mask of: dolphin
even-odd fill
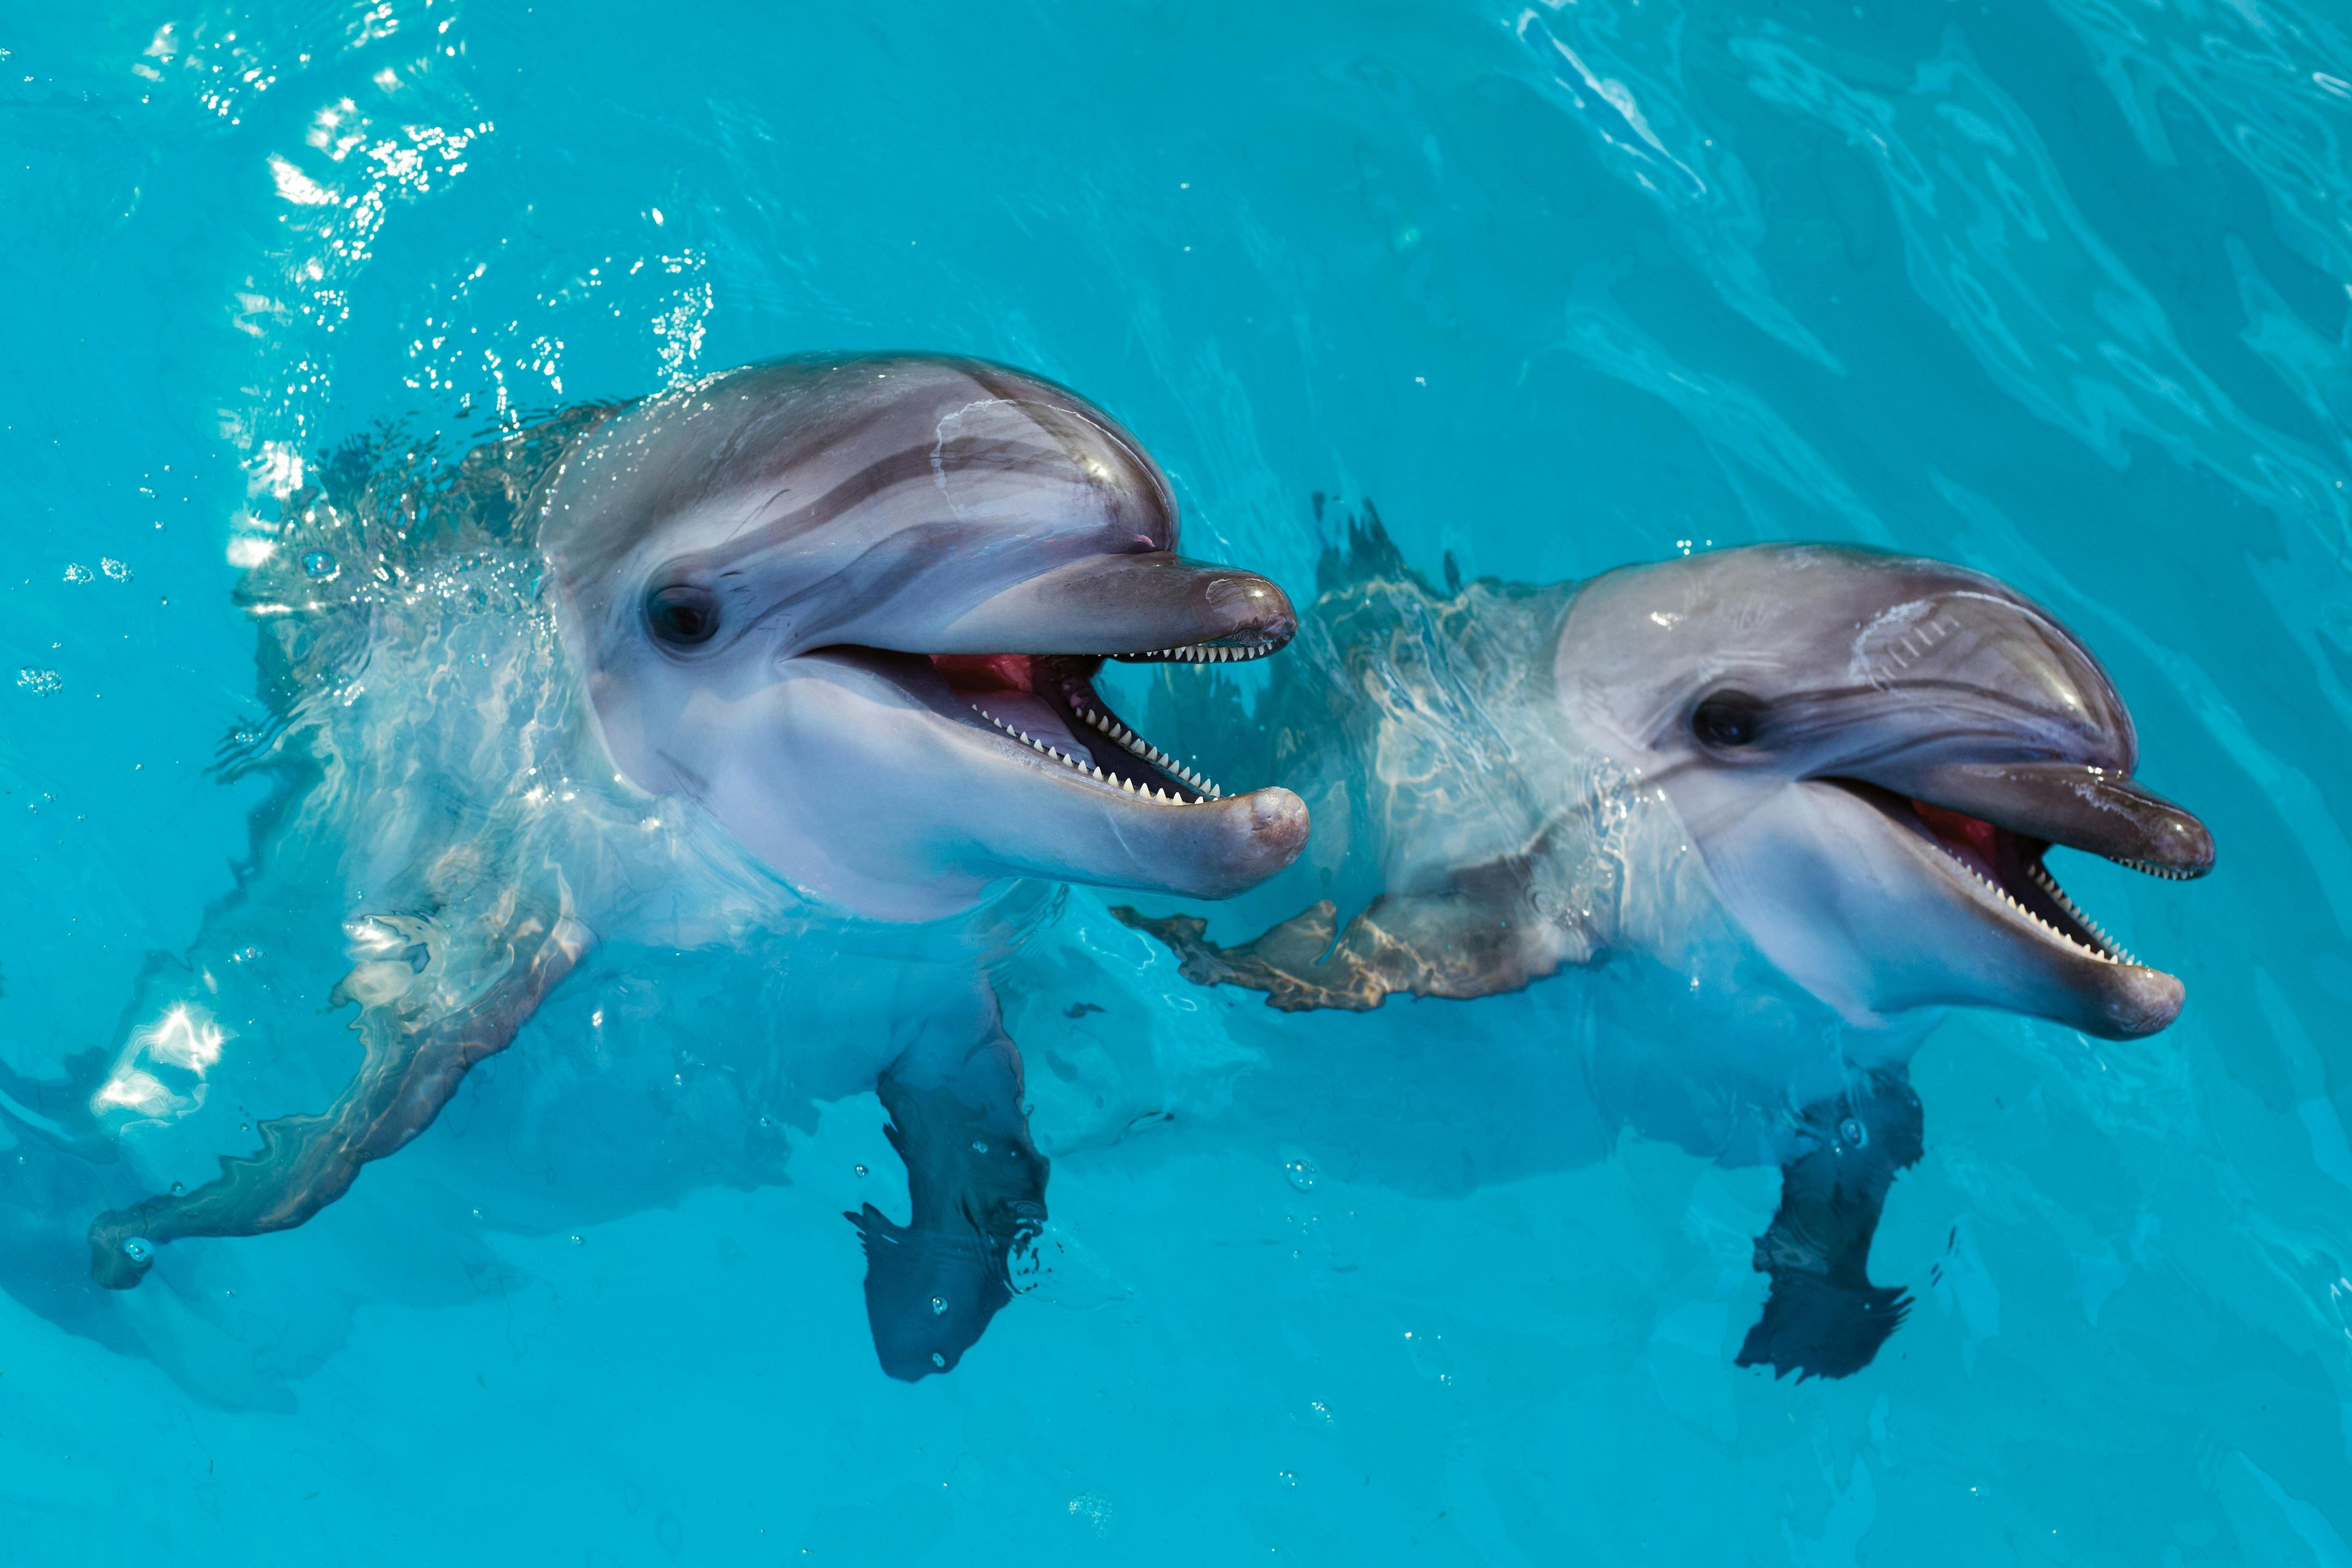
[[[255,822],[257,858],[291,862],[345,909],[345,973],[330,1001],[353,1009],[363,1059],[332,1103],[227,1131],[228,1105],[300,1098],[297,1050],[263,1051],[249,1016],[319,982],[254,940],[273,912],[246,893],[215,912],[187,961],[153,966],[72,1138],[143,1152],[162,1131],[225,1146],[216,1179],[109,1209],[88,1227],[92,1272],[106,1287],[135,1287],[166,1243],[299,1226],[431,1124],[472,1067],[501,1050],[598,942],[746,949],[754,931],[793,932],[806,1018],[794,1047],[814,1080],[878,1092],[908,1172],[910,1223],[863,1207],[868,1318],[883,1370],[908,1381],[953,1367],[1010,1296],[1008,1260],[1045,1224],[1047,1168],[1026,1127],[1022,1067],[984,973],[1046,906],[1021,890],[1066,880],[1214,900],[1250,887],[1290,863],[1307,837],[1304,803],[1282,788],[1232,794],[1134,735],[1092,684],[1104,660],[1206,664],[1260,659],[1285,646],[1297,624],[1284,593],[1264,576],[1179,555],[1177,507],[1161,469],[1108,414],[1052,382],[979,360],[904,353],[793,358],[719,374],[626,406],[580,408],[471,452],[451,475],[334,476],[293,498],[239,591],[259,626],[270,722],[242,738],[244,767],[274,769],[281,786]]]
[[[1893,1027],[1904,1016],[1950,1005],[2005,1009],[2110,1039],[2147,1036],[2170,1024],[2185,999],[2180,980],[2136,958],[2067,895],[2044,861],[2053,844],[2086,851],[2161,879],[2199,878],[2213,867],[2212,837],[2198,819],[2134,780],[2138,751],[2130,714],[2093,654],[2049,612],[1990,575],[1930,560],[1828,544],[1770,544],[1717,550],[1544,586],[1480,581],[1443,593],[1406,566],[1374,516],[1328,558],[1310,640],[1323,648],[1315,674],[1283,673],[1264,730],[1290,739],[1289,774],[1324,824],[1347,824],[1346,854],[1375,867],[1369,902],[1342,927],[1328,899],[1237,947],[1211,942],[1200,917],[1117,912],[1171,945],[1191,980],[1259,989],[1277,1009],[1375,1008],[1390,994],[1463,999],[1491,995],[1620,953],[1721,988],[1731,975],[1720,933],[1849,1025],[1835,1059],[1717,1041],[1717,1052],[1795,1101],[1775,1133],[1784,1198],[1755,1256],[1772,1289],[1739,1361],[1801,1373],[1846,1374],[1867,1363],[1905,1310],[1900,1292],[1872,1286],[1864,1265],[1889,1182],[1921,1152],[1922,1113],[1905,1075],[1916,1034]]]

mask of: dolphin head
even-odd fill
[[[1263,577],[1178,556],[1176,509],[1164,476],[1133,439],[1097,408],[1043,380],[975,360],[894,355],[786,360],[716,376],[618,412],[568,454],[547,498],[541,531],[562,633],[617,769],[643,790],[698,800],[750,851],[784,879],[860,913],[887,920],[932,920],[971,907],[1000,879],[1031,876],[1211,898],[1238,892],[1286,866],[1305,840],[1305,805],[1279,788],[1229,795],[1133,735],[1090,684],[1103,658],[1218,662],[1264,657],[1290,638],[1297,620],[1282,591]]]
[[[1565,615],[1553,676],[1570,722],[1668,797],[1728,910],[1769,958],[1805,988],[1859,1024],[1922,1005],[1977,1005],[2038,1016],[2108,1038],[2147,1035],[2169,1025],[2184,1000],[2178,978],[2138,963],[2070,900],[2042,862],[2052,844],[2081,848],[2162,878],[2199,877],[2212,867],[2212,839],[2198,819],[2132,782],[2137,747],[2129,714],[2093,655],[2048,613],[1993,578],[1927,560],[1836,547],[1769,545],[1732,549],[1610,573],[1580,587]]]

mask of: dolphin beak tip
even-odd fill
[[[1272,786],[1251,792],[1246,798],[1250,806],[1250,825],[1258,841],[1271,854],[1280,857],[1276,869],[1290,864],[1303,848],[1310,828],[1309,814],[1302,798],[1286,788]]]
[[[1309,816],[1305,801],[1288,789],[1272,786],[1230,796],[1214,806],[1186,808],[1216,813],[1223,823],[1223,849],[1205,858],[1207,876],[1187,891],[1192,896],[1213,899],[1229,898],[1256,886],[1293,864],[1303,848],[1309,832]]]
[[[2124,972],[2127,978],[2105,998],[2101,1016],[2088,1031],[2110,1039],[2137,1039],[2158,1034],[2176,1021],[2185,1004],[2185,984],[2174,974],[2135,964]]]

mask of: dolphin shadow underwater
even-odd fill
[[[1433,583],[1409,567],[1370,510],[1325,557],[1302,637],[1244,721],[1237,690],[1175,698],[1186,725],[1225,736],[1219,762],[1264,767],[1304,795],[1319,828],[1307,861],[1255,900],[1318,876],[1361,907],[1344,924],[1330,896],[1244,942],[1220,944],[1198,915],[1111,911],[1171,948],[1190,981],[1259,990],[1277,1010],[1375,1009],[1391,994],[1466,1002],[1609,962],[1684,979],[1691,1005],[1671,996],[1622,1041],[1591,1044],[1588,1066],[1620,1106],[1660,1083],[1683,1102],[1647,1119],[1701,1154],[1780,1166],[1781,1201],[1753,1254],[1770,1288],[1737,1360],[1802,1375],[1845,1376],[1867,1365],[1908,1310],[1903,1292],[1870,1282],[1867,1258],[1892,1181],[1923,1152],[1924,1112],[1907,1078],[1922,1020],[1950,1005],[2006,1009],[2111,1039],[2161,1031],[2183,1005],[2179,980],[2139,963],[2074,904],[2043,863],[2053,844],[2082,849],[2163,879],[2198,878],[2213,866],[2212,838],[2198,819],[2132,781],[2138,751],[2130,715],[2092,653],[2051,615],[1990,576],[1929,560],[1824,544],[1769,544],[1712,551],[1559,584]]]
[[[1307,837],[1303,803],[1277,787],[1231,795],[1132,736],[1091,684],[1104,659],[1207,665],[1272,655],[1296,630],[1290,604],[1266,578],[1178,556],[1177,507],[1159,467],[1108,414],[1043,379],[968,358],[881,354],[791,359],[720,374],[630,405],[579,407],[437,468],[348,451],[291,500],[237,595],[257,624],[267,721],[238,736],[226,769],[271,780],[236,891],[210,911],[192,952],[152,963],[110,1047],[75,1058],[65,1084],[5,1073],[0,1110],[18,1147],[13,1233],[86,1202],[89,1275],[115,1291],[136,1288],[167,1245],[300,1226],[432,1123],[472,1068],[500,1052],[592,951],[727,954],[769,1016],[755,1039],[694,1041],[788,1100],[878,1093],[909,1176],[909,1223],[863,1205],[866,1310],[882,1369],[908,1381],[952,1368],[1009,1298],[1008,1262],[1045,1225],[1047,1165],[1029,1134],[1022,1065],[989,976],[1044,921],[1063,881],[1201,898],[1229,897],[1288,865]],[[44,1277],[36,1307],[107,1340],[70,1286]],[[361,1059],[327,1048],[343,1010]],[[289,931],[289,910],[325,907],[335,918]]]

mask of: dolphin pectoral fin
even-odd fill
[[[881,1075],[877,1089],[891,1119],[886,1131],[908,1166],[911,1223],[900,1227],[870,1205],[846,1217],[860,1229],[868,1262],[865,1290],[871,1331],[881,1367],[891,1377],[910,1382],[953,1368],[1010,1298],[1010,1256],[1043,1227],[1048,1164],[1031,1142],[1023,1108],[1023,1073],[1017,1049],[1003,1031],[992,996],[982,1037],[959,1043],[945,1034],[918,1041]]]
[[[1123,923],[1158,938],[1178,956],[1184,977],[1200,984],[1231,984],[1266,993],[1269,1005],[1285,1012],[1330,1008],[1362,1011],[1378,1007],[1391,993],[1465,1000],[1516,990],[1590,956],[1591,947],[1581,932],[1532,916],[1522,900],[1485,898],[1466,880],[1441,894],[1381,895],[1333,941],[1337,905],[1326,900],[1239,947],[1224,948],[1205,939],[1205,921],[1182,914],[1153,919],[1124,905],[1110,910]]]
[[[506,925],[503,973],[460,1009],[420,1018],[391,1006],[368,1007],[359,1020],[365,1053],[356,1079],[326,1112],[275,1118],[259,1125],[263,1149],[251,1156],[221,1159],[221,1176],[189,1194],[151,1197],[130,1208],[103,1213],[89,1226],[92,1276],[107,1289],[131,1289],[142,1279],[159,1246],[183,1237],[256,1235],[300,1226],[348,1190],[362,1164],[397,1151],[430,1125],[473,1065],[506,1048],[541,1000],[573,967],[591,942],[586,927],[566,916],[526,915]]]
[[[1902,1070],[1871,1073],[1851,1092],[1807,1108],[1802,1119],[1811,1147],[1783,1166],[1782,1200],[1769,1229],[1756,1243],[1753,1266],[1771,1278],[1766,1306],[1736,1358],[1740,1366],[1770,1364],[1778,1375],[1843,1377],[1866,1366],[1907,1313],[1911,1302],[1903,1290],[1872,1285],[1865,1271],[1869,1250],[1894,1176],[1917,1161],[1922,1149],[1922,1107]]]

